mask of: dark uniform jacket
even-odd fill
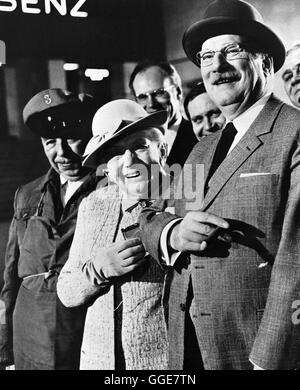
[[[61,203],[60,190],[61,186],[59,176],[52,168],[47,174],[19,188],[16,193],[14,204],[14,215],[10,228],[5,260],[4,285],[1,293],[0,306],[0,363],[6,364],[15,362],[16,369],[77,369],[79,365],[80,348],[86,311],[85,307],[70,309],[63,306],[57,298],[56,289],[56,284],[58,273],[67,260],[75,229],[78,208],[81,200],[95,188],[96,182],[96,177],[94,173],[90,173],[87,179],[73,195],[64,208]]]

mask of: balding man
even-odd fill
[[[282,73],[282,77],[284,84],[285,91],[291,102],[295,107],[300,108],[300,43],[294,45],[287,51],[287,55],[286,59],[284,72]]]

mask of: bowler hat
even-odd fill
[[[189,59],[198,66],[196,55],[201,49],[203,42],[212,37],[225,34],[233,34],[242,35],[252,39],[257,43],[259,48],[270,54],[273,58],[275,72],[279,70],[285,61],[285,47],[280,39],[270,28],[265,25],[262,17],[256,8],[246,2],[238,0],[216,0],[208,6],[204,12],[203,19],[191,25],[185,32],[183,38],[183,47]]]
[[[67,90],[56,88],[42,91],[33,96],[28,102],[24,108],[23,113],[23,119],[25,124],[35,133],[42,137],[49,138],[69,137],[86,139],[91,137],[91,119],[95,111],[94,106],[95,104],[93,96],[86,94],[76,94]]]
[[[164,110],[149,114],[138,104],[133,101],[125,99],[119,99],[110,102],[101,107],[95,114],[93,119],[92,126],[93,136],[87,145],[84,155],[83,167],[84,166],[95,168],[102,162],[104,162],[102,153],[113,144],[113,142],[122,138],[122,137],[140,130],[148,128],[157,128],[164,134],[165,129],[164,126],[167,120],[168,115],[167,111]]]

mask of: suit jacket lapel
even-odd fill
[[[283,104],[284,103],[272,96],[267,103],[244,136],[225,159],[210,179],[210,185],[203,202],[202,209],[203,210],[207,209],[211,203],[224,186],[241,165],[263,144],[263,140],[259,137],[262,135],[272,131],[272,125],[279,112],[279,111]],[[210,164],[212,159],[211,157]]]

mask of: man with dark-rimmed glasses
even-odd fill
[[[180,77],[174,66],[168,63],[150,61],[146,61],[138,64],[133,71],[130,78],[129,87],[136,100],[149,114],[157,111],[164,110],[168,110],[168,127],[165,136],[168,146],[168,155],[167,164],[171,166],[172,164],[177,163],[183,165],[186,159],[191,151],[197,140],[193,132],[191,124],[183,118],[181,112],[182,90]]]

